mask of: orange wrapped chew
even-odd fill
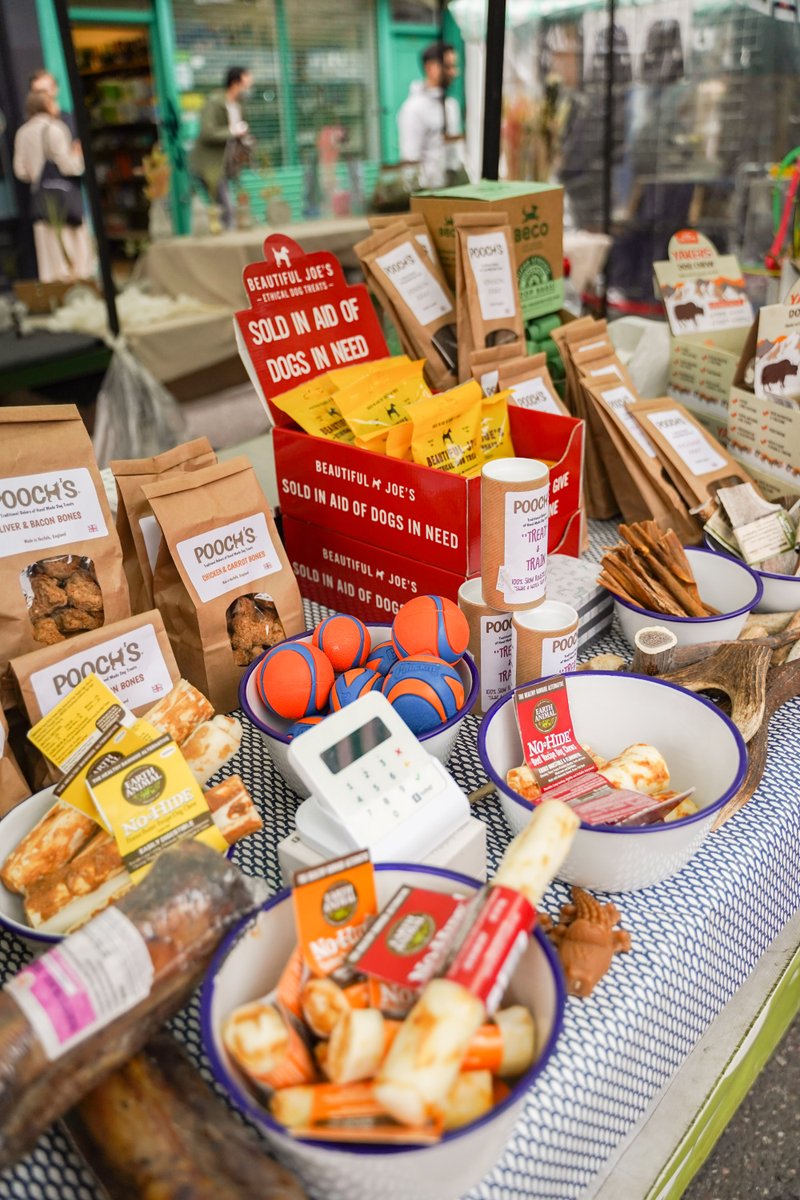
[[[222,1038],[225,1048],[242,1071],[255,1083],[268,1088],[282,1088],[312,1082],[316,1077],[315,1065],[309,1050],[297,1032],[276,1007],[264,998],[239,1007],[225,1019],[222,1029]]]

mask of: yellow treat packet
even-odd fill
[[[379,434],[370,439],[355,438],[355,444],[357,448],[368,450],[380,454],[386,454],[386,448],[389,434],[388,431]]]
[[[102,824],[102,820],[89,790],[89,782],[110,767],[158,738],[159,732],[144,719],[140,719],[130,726],[116,725],[107,730],[88,748],[86,752],[54,788],[55,797]]]
[[[375,371],[338,392],[336,396],[337,405],[356,438],[367,441],[388,431],[392,426],[408,420],[408,410],[410,406],[431,395],[423,377],[423,360],[412,363],[406,362]]]
[[[335,368],[327,372],[324,377],[337,390],[342,389],[377,370],[393,367],[411,361],[405,353],[397,356],[357,363],[345,367]]]
[[[178,841],[192,837],[223,853],[227,852],[228,844],[215,825],[203,792],[177,745],[168,735],[164,735],[123,759],[94,774],[87,783],[100,817],[115,838],[123,862],[135,881],[139,881],[157,855]]]
[[[480,385],[475,381],[471,381],[415,405],[412,413],[413,429],[411,447],[414,462],[441,470],[466,476],[480,469],[484,461],[481,445],[481,419],[483,395]]]
[[[514,456],[514,449],[511,437],[508,413],[508,391],[503,391],[484,398],[481,410],[481,449],[485,460]]]
[[[343,418],[334,398],[336,391],[334,386],[325,376],[284,393],[273,400],[276,406],[293,418],[304,431],[312,435],[350,444],[354,441],[353,434]]]
[[[28,738],[57,769],[67,773],[104,732],[121,723],[131,724],[134,720],[132,714],[122,705],[114,694],[95,674],[90,673],[29,731]]]
[[[387,436],[385,446],[385,453],[389,457],[408,460],[412,460],[411,444],[413,432],[413,424],[410,420],[392,427]]]

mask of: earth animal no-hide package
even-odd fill
[[[672,337],[668,394],[680,401],[710,427],[715,436],[724,440],[729,394],[741,351],[753,319],[753,311],[746,293],[742,271],[736,256],[719,254],[711,242],[695,230],[681,230],[669,242],[668,261],[654,263],[656,285],[663,301]]]

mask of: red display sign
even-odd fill
[[[348,286],[340,263],[331,252],[322,251],[306,254],[296,242],[282,234],[269,235],[264,241],[264,261],[248,265],[243,272],[243,281],[251,306],[235,314],[234,321],[238,349],[252,382],[270,417],[279,425],[292,422],[270,404],[270,400],[337,367],[388,357],[388,350],[377,316],[365,285]]]

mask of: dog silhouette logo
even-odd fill
[[[452,433],[452,429],[448,428],[442,435],[442,443],[448,443],[451,445],[453,444]]]
[[[290,255],[290,251],[288,246],[278,249],[273,249],[273,253],[275,262],[275,268],[282,267],[289,269],[291,265]]]
[[[391,405],[387,406],[386,413],[387,417],[395,417],[399,418],[400,414],[395,403],[393,401]]]

